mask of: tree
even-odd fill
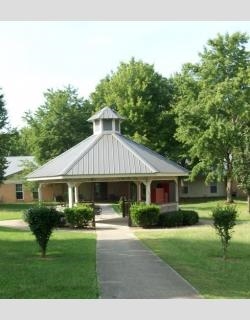
[[[57,90],[49,89],[44,93],[45,101],[44,105],[40,106],[34,114],[27,112],[24,118],[28,125],[27,127],[23,128],[22,134],[26,137],[27,144],[38,162],[43,163],[59,155],[84,139],[91,134],[91,125],[86,121],[91,115],[91,106],[88,101],[78,96],[77,90],[69,86],[61,90]]]
[[[27,160],[23,160],[22,163],[22,169],[20,174],[17,174],[17,176],[21,181],[24,180],[23,183],[23,184],[26,188],[28,190],[32,192],[37,191],[39,186],[39,183],[35,181],[27,181],[25,178],[27,175],[35,170],[39,167],[34,161]]]
[[[218,206],[212,210],[213,223],[213,227],[214,227],[221,240],[221,242],[223,250],[223,255],[224,261],[227,257],[227,251],[229,243],[229,242],[232,237],[233,228],[236,224],[237,212],[234,206],[230,205],[226,205],[228,206]]]
[[[37,207],[33,207],[24,212],[24,221],[27,222],[31,231],[35,236],[40,248],[41,252],[41,257],[44,258],[46,257],[46,253],[48,242],[52,233],[54,228],[58,227],[60,220],[60,213],[56,211],[56,209],[52,207],[48,207],[40,205]]]
[[[125,118],[122,127],[123,134],[126,135],[137,142],[145,145],[164,155],[175,159],[177,143],[173,136],[176,127],[173,114],[171,114],[171,102],[173,91],[173,87],[172,83],[154,70],[154,66],[132,58],[128,63],[122,62],[118,67],[117,71],[110,74],[100,81],[95,90],[91,95],[91,102],[97,111],[105,105],[113,107],[119,114]]]
[[[7,154],[8,138],[8,137],[5,130],[7,125],[7,111],[5,107],[4,97],[0,90],[0,183],[4,180],[4,176],[5,170],[7,167],[7,163],[6,158]]]
[[[226,177],[227,191],[227,201],[232,203],[232,180],[234,176],[234,172],[233,163],[236,150],[241,146],[245,147],[246,139],[242,133],[246,131],[246,127],[249,123],[250,91],[250,70],[249,66],[250,62],[250,53],[245,47],[249,37],[245,34],[235,33],[230,36],[227,32],[226,36],[218,35],[217,38],[208,41],[208,45],[204,48],[204,52],[199,54],[201,58],[200,62],[196,64],[186,64],[183,66],[182,73],[175,76],[175,83],[178,89],[175,106],[176,121],[178,126],[176,133],[176,138],[186,146],[192,165],[191,179],[201,173],[206,174],[206,182],[225,179]]]
[[[248,211],[250,214],[250,168],[249,170],[250,162],[250,151],[249,146],[248,148],[241,150],[240,150],[235,154],[234,161],[234,168],[236,180],[239,188],[243,190],[247,195],[248,207]]]
[[[6,134],[8,137],[9,142],[8,144],[7,153],[8,151],[8,156],[27,156],[31,154],[31,152],[28,147],[27,143],[23,134],[22,135],[22,130],[23,129],[19,130],[16,128],[10,128]]]

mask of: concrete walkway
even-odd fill
[[[97,249],[97,270],[100,294],[100,298],[105,299],[167,299],[185,298],[189,299],[198,298],[202,298],[194,288],[173,269],[139,241],[127,225],[127,219],[120,216],[115,213],[110,205],[102,205],[103,212],[96,217]],[[0,222],[0,226],[10,227],[25,230],[29,230],[27,224],[21,220],[6,220]]]
[[[27,222],[26,224],[23,220],[17,219],[19,220],[6,220],[0,221],[0,226],[13,228],[25,230],[29,230],[29,228],[27,224]]]
[[[182,298],[192,299],[193,298],[202,298],[195,289],[173,269],[139,241],[127,225],[127,220],[119,216],[115,213],[110,205],[102,205],[103,210],[100,216],[96,218],[97,246],[97,270],[100,293],[100,298],[105,299],[151,299]]]

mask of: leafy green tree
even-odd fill
[[[0,183],[4,180],[4,176],[5,170],[7,166],[6,158],[7,154],[8,139],[8,135],[6,133],[7,119],[8,119],[7,115],[7,111],[5,107],[4,97],[0,90]]]
[[[61,90],[57,90],[49,89],[44,93],[45,103],[37,109],[36,113],[27,112],[24,118],[28,125],[23,129],[22,133],[26,140],[29,148],[39,163],[43,163],[55,157],[70,148],[84,139],[92,133],[91,126],[86,120],[91,116],[92,106],[85,100],[78,96],[77,90],[69,86]]]
[[[8,148],[8,156],[27,156],[31,154],[31,153],[26,142],[25,138],[22,133],[22,130],[23,129],[19,130],[16,128],[11,128],[13,129],[9,129],[7,133],[9,139]]]
[[[35,181],[27,181],[25,178],[27,175],[35,170],[39,167],[38,164],[33,161],[27,160],[23,160],[22,163],[22,169],[21,173],[16,176],[19,176],[20,180],[22,180],[24,185],[26,189],[32,192],[38,191],[39,183]]]
[[[218,206],[212,210],[213,224],[214,229],[215,228],[216,232],[219,236],[220,237],[223,250],[223,255],[224,261],[227,257],[227,251],[229,243],[230,239],[231,241],[233,231],[233,227],[236,225],[237,211],[234,206],[230,205],[226,205],[228,206]]]
[[[249,123],[250,93],[250,53],[245,46],[248,40],[248,36],[237,32],[233,34],[218,35],[215,39],[209,40],[203,52],[199,54],[201,59],[199,63],[195,64],[188,64],[184,65],[181,74],[177,74],[174,80],[179,92],[175,98],[175,105],[176,121],[178,126],[176,134],[177,139],[187,147],[187,157],[192,165],[192,170],[191,179],[201,173],[206,175],[206,181],[218,181],[226,178],[227,188],[227,201],[232,203],[232,182],[234,175],[233,161],[236,150],[240,146],[245,146],[246,139],[242,133],[246,131],[246,127]]]
[[[173,137],[176,127],[173,114],[170,111],[173,92],[173,86],[172,82],[155,71],[154,66],[132,58],[128,63],[122,62],[118,67],[117,71],[110,74],[100,81],[95,90],[91,95],[91,102],[97,111],[106,105],[113,107],[121,115],[125,118],[122,127],[122,133],[139,143],[141,143],[164,155],[168,155],[171,158],[176,158],[178,142]]]
[[[250,151],[249,147],[247,148],[239,151],[235,154],[234,161],[234,165],[235,177],[239,188],[243,190],[247,195],[248,207],[248,212],[250,213],[250,162]]]

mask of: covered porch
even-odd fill
[[[109,178],[103,179],[98,178],[92,179],[86,179],[67,181],[44,181],[39,183],[38,194],[39,201],[49,200],[46,194],[46,187],[49,185],[52,191],[51,200],[62,199],[63,202],[66,202],[68,207],[72,207],[76,204],[83,201],[100,202],[113,203],[119,201],[121,197],[125,197],[126,200],[136,202],[154,203],[160,206],[161,212],[174,211],[178,210],[179,202],[179,177],[158,177],[154,179],[150,177],[139,178],[137,177],[132,177],[128,178],[111,179]]]

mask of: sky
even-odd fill
[[[101,21],[0,21],[1,48],[0,53],[0,84],[8,113],[9,122],[12,127],[22,128],[25,124],[22,118],[27,110],[34,111],[45,102],[43,94],[48,88],[62,89],[69,84],[78,89],[79,95],[87,99],[96,86],[106,75],[116,71],[121,62],[127,62],[133,57],[146,63],[153,64],[156,71],[167,78],[176,72],[180,71],[183,64],[189,62],[195,63],[199,61],[198,53],[202,52],[208,40],[216,37],[218,33],[247,32],[250,36],[250,21]]]

